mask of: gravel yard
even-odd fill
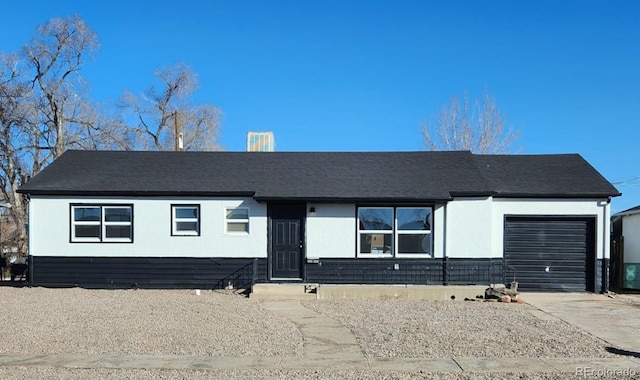
[[[0,350],[0,354],[44,354],[67,353],[121,355],[149,355],[240,356],[302,356],[303,337],[295,325],[285,318],[263,308],[262,303],[239,296],[204,290],[200,296],[189,290],[97,290],[0,287],[0,297],[5,305],[0,320],[8,338]],[[606,358],[615,356],[605,350],[605,343],[562,321],[540,319],[529,313],[530,305],[455,301],[450,302],[345,300],[303,300],[303,305],[344,324],[356,337],[365,356],[371,358],[437,358],[470,357],[502,358],[525,357],[569,358],[574,357]],[[320,370],[208,370],[139,369],[19,367],[0,367],[0,379],[109,379],[116,378],[139,379],[418,379],[573,379],[574,373],[482,373],[474,372],[448,373],[421,371],[368,371],[328,369]]]
[[[199,297],[191,290],[105,290],[26,288],[0,287],[0,297],[3,301],[4,311],[0,315],[0,323],[12,338],[11,343],[0,346],[0,354],[19,353],[46,354],[75,353],[121,355],[181,355],[214,356],[297,356],[302,354],[302,336],[292,323],[280,316],[263,309],[260,304],[237,295],[230,295],[204,290]]]
[[[616,357],[605,350],[606,343],[565,322],[558,320],[541,320],[528,312],[531,306],[524,304],[507,304],[495,302],[473,302],[457,301],[451,302],[345,300],[320,300],[303,302],[305,306],[340,322],[349,328],[357,338],[365,356],[376,358],[403,357],[444,358],[459,357],[475,357],[498,358],[528,357],[563,358],[580,357]]]

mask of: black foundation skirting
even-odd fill
[[[503,258],[471,259],[458,258],[434,259],[385,259],[320,259],[307,264],[306,273],[308,282],[312,282],[332,284],[398,284],[421,285],[485,285],[493,283],[504,283],[509,271],[505,270]]]
[[[33,286],[76,286],[86,288],[115,288],[180,289],[221,289],[231,285],[234,289],[245,288],[254,283],[265,282],[267,270],[266,259],[250,258],[190,258],[168,257],[138,258],[134,257],[57,257],[29,256],[29,280]]]
[[[141,288],[154,289],[222,289],[231,285],[234,289],[247,288],[256,283],[269,282],[267,258],[196,258],[162,257],[143,258],[137,257],[56,257],[30,256],[28,278],[31,285],[54,287],[74,286],[86,288],[113,289]],[[303,282],[326,284],[384,284],[429,285],[472,285],[509,284],[514,278],[513,270],[506,265],[503,258],[485,258],[393,259],[389,258],[371,259],[330,259],[307,260]],[[595,274],[596,292],[608,290],[608,270],[609,260],[597,260]]]

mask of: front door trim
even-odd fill
[[[267,262],[268,270],[268,280],[274,282],[299,282],[304,281],[305,267],[305,237],[306,203],[294,203],[268,203],[267,207],[268,225],[268,258]],[[284,223],[289,227],[295,227],[297,221],[297,243],[295,247],[291,244],[290,246],[285,245],[283,248],[291,250],[289,255],[291,259],[285,258],[286,263],[294,266],[293,270],[289,270],[279,271],[276,267],[276,239],[276,223]],[[288,232],[286,232],[287,239],[289,237]],[[296,260],[292,259],[294,255]]]

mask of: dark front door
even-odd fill
[[[306,204],[274,204],[269,206],[268,210],[270,222],[270,276],[272,280],[284,279],[286,280],[303,279],[304,245],[304,219],[306,212]]]

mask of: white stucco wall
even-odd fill
[[[62,197],[32,197],[30,204],[30,254],[38,256],[100,256],[245,257],[267,257],[268,237],[266,204],[256,202],[251,198],[184,198],[179,202],[169,198],[77,198],[72,201]],[[609,257],[609,221],[610,205],[604,200],[565,200],[482,198],[457,198],[445,205],[435,205],[433,217],[433,249],[435,258],[450,257],[472,258],[503,257],[504,219],[506,215],[550,215],[593,216],[597,217],[597,258]],[[328,258],[355,258],[357,243],[356,204],[308,203],[305,230],[305,251],[307,259]],[[70,203],[107,204],[133,204],[134,222],[134,243],[70,243]],[[200,237],[182,236],[171,236],[171,204],[201,204],[201,233]],[[250,211],[250,235],[224,234],[224,207],[248,207]],[[640,236],[625,236],[628,263],[632,252],[636,251],[640,263]],[[315,213],[308,212],[311,207],[315,207]],[[640,229],[640,214],[636,220]],[[632,229],[625,224],[625,231]]]
[[[266,205],[258,203],[250,198],[223,199],[197,198],[182,198],[179,202],[174,199],[160,198],[74,198],[71,203],[68,198],[54,197],[32,197],[30,201],[30,254],[36,256],[102,256],[119,257],[135,256],[164,257],[267,257],[267,226]],[[70,203],[107,204],[133,204],[133,243],[70,243]],[[199,204],[201,215],[201,236],[171,236],[171,204]],[[225,207],[248,207],[250,211],[250,234],[225,234]]]
[[[627,215],[623,217],[624,253],[624,263],[640,263],[640,214],[634,214],[632,215]]]
[[[356,207],[352,204],[325,204],[311,203],[306,206],[308,211],[312,206],[316,209],[315,213],[307,213],[306,228],[306,257],[309,259],[328,258],[354,258],[356,251]]]
[[[551,216],[596,216],[596,259],[609,258],[610,214],[610,203],[605,199],[600,200],[588,199],[575,199],[571,200],[559,199],[513,199],[497,198],[493,200],[491,225],[493,230],[491,248],[493,256],[501,256],[503,251],[504,228],[504,219],[506,215]]]
[[[306,255],[307,259],[330,258],[355,258],[357,247],[357,213],[355,204],[334,204],[308,203],[307,211],[312,207],[316,210],[314,214],[307,212],[306,228]],[[433,234],[435,238],[433,243],[434,257],[442,257],[444,248],[444,215],[445,205],[438,205],[434,207],[433,222]]]
[[[557,199],[516,199],[487,197],[485,198],[458,198],[448,203],[444,212],[445,225],[444,238],[446,255],[453,258],[458,257],[474,258],[487,257],[503,257],[504,224],[505,216],[511,215],[536,216],[596,216],[596,252],[597,258],[609,257],[609,253],[610,205],[606,200],[580,199],[569,200]],[[434,236],[437,241],[443,237],[438,234]]]
[[[438,240],[442,239],[445,243],[445,252],[448,257],[455,258],[459,257],[464,258],[487,257],[492,257],[491,242],[492,242],[493,228],[490,219],[492,212],[492,200],[489,196],[479,198],[457,198],[447,204],[444,211],[445,219],[445,228],[444,232],[445,236],[434,236]]]
[[[433,227],[432,225],[433,233],[433,258],[440,258],[444,257],[445,247],[445,240],[446,220],[445,215],[447,210],[447,206],[443,204],[434,206],[433,219]]]

